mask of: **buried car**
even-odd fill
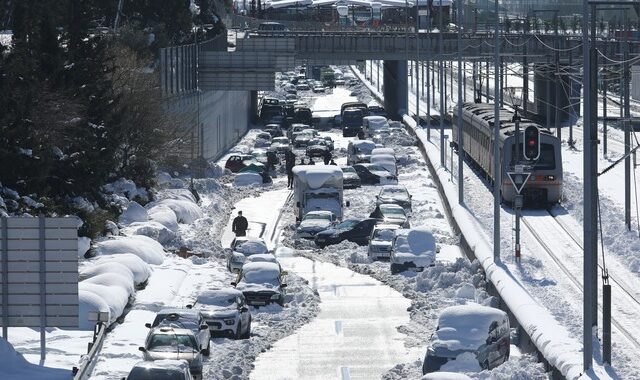
[[[424,228],[415,228],[413,229],[400,229],[396,231],[396,236],[393,242],[390,257],[390,269],[392,274],[396,274],[406,270],[420,271],[429,266],[434,265],[437,250],[434,236],[430,231]]]
[[[183,360],[179,360],[165,359],[167,360],[146,361],[142,361],[135,364],[127,376],[126,380],[192,380],[193,378],[189,370],[189,365],[187,361]]]
[[[341,169],[343,173],[343,187],[346,189],[350,189],[357,188],[361,186],[361,182],[360,178],[354,168],[350,166],[342,166]]]
[[[346,240],[362,245],[367,245],[371,232],[377,221],[376,219],[370,218],[365,219],[348,219],[338,224],[334,227],[317,233],[314,240],[315,243],[318,247],[323,248],[329,245],[336,244]]]
[[[244,237],[238,237],[233,240],[231,247],[231,251],[227,258],[227,269],[231,272],[239,272],[248,256],[256,254],[263,254],[270,253],[266,245],[266,244],[262,238],[250,237],[246,236]]]
[[[369,241],[368,250],[368,257],[374,259],[385,258],[389,258],[394,237],[395,237],[395,231],[400,227],[395,224],[379,224],[374,227]]]
[[[207,290],[199,294],[196,301],[192,307],[199,310],[209,328],[212,335],[219,336],[227,336],[237,339],[244,339],[249,338],[251,327],[251,315],[247,306],[243,293],[233,288],[216,289]]]
[[[407,190],[405,186],[399,185],[386,185],[388,186],[383,186],[379,193],[376,197],[376,205],[385,204],[396,204],[404,208],[405,210],[410,211],[412,210],[412,197]]]
[[[285,289],[287,285],[282,283],[282,277],[285,272],[282,272],[280,266],[277,264],[266,262],[252,262],[243,266],[236,282],[230,283],[238,290],[244,294],[247,304],[254,306],[264,306],[272,303],[276,303],[283,307],[284,303]]]
[[[481,368],[489,370],[496,367],[508,360],[510,352],[510,328],[508,316],[504,311],[495,308],[473,304],[450,306],[441,313],[438,321],[438,325],[430,340],[423,364],[423,374],[437,371],[448,361],[455,360],[460,354],[471,353],[476,357]]]
[[[384,204],[377,205],[374,211],[370,216],[379,220],[379,223],[388,224],[393,224],[397,225],[402,228],[409,228],[409,221],[405,209],[398,205],[394,204],[388,204],[384,203]]]
[[[296,230],[295,236],[298,238],[312,238],[319,232],[325,230],[333,225],[337,219],[335,214],[330,211],[310,211],[303,216],[302,220]]]
[[[186,360],[189,365],[189,369],[194,378],[202,379],[202,355],[205,350],[200,349],[195,335],[191,330],[162,326],[151,329],[148,334],[144,346],[138,349],[144,353],[144,360],[151,361],[169,359]]]

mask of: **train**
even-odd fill
[[[464,140],[464,151],[494,185],[498,183],[503,203],[513,204],[517,193],[506,172],[514,170],[515,165],[524,165],[526,172],[532,172],[521,193],[523,196],[524,206],[549,206],[559,202],[562,195],[563,177],[561,141],[548,130],[544,130],[538,125],[529,120],[522,118],[520,122],[521,156],[519,160],[515,160],[516,150],[514,112],[501,108],[499,113],[500,121],[499,145],[500,149],[500,171],[499,176],[494,173],[493,162],[494,104],[484,103],[464,103],[462,109],[462,116]],[[538,128],[539,157],[534,160],[526,160],[523,154],[525,141],[524,132],[529,126]],[[456,125],[452,129],[454,146],[458,140],[458,131]],[[458,118],[449,116],[455,123]]]

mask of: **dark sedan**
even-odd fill
[[[398,181],[396,176],[385,169],[381,166],[376,164],[363,163],[353,165],[353,167],[360,178],[362,184],[373,185],[382,184],[386,185],[397,184]]]
[[[318,138],[310,140],[307,146],[306,151],[306,155],[310,157],[323,157],[329,150],[326,140]]]
[[[365,219],[348,219],[340,223],[334,227],[317,233],[314,240],[316,245],[321,248],[323,248],[329,245],[337,244],[345,240],[351,241],[360,245],[367,245],[372,231],[377,221],[376,219],[370,218]]]

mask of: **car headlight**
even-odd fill
[[[235,322],[235,318],[225,318],[227,319],[223,319],[224,323],[227,325],[233,325]]]
[[[278,300],[280,298],[280,294],[274,294],[269,298],[272,300]]]

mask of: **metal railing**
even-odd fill
[[[82,356],[79,366],[73,368],[73,373],[74,375],[73,380],[83,380],[88,379],[96,363],[97,355],[101,350],[106,334],[106,325],[103,323],[98,323],[94,329],[93,342],[89,344],[88,353]]]

